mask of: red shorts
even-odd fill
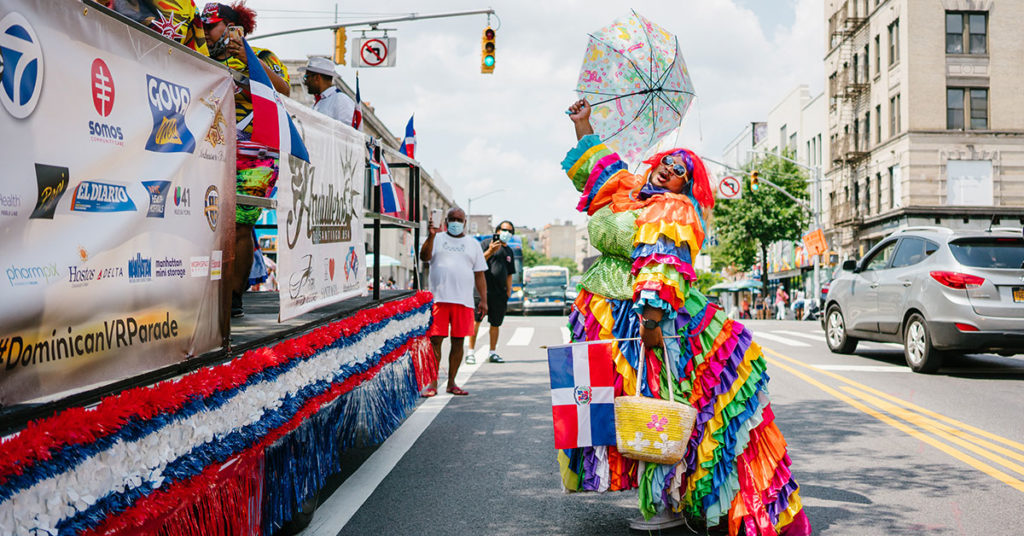
[[[473,309],[460,304],[450,303],[434,303],[432,307],[432,323],[426,335],[444,337],[449,335],[449,324],[451,328],[451,337],[467,337],[472,335],[474,326]]]

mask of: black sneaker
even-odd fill
[[[495,352],[491,352],[489,356],[488,360],[493,363],[504,363],[505,361]]]
[[[244,312],[242,302],[242,295],[239,293],[232,292],[231,307],[231,318],[237,318],[244,317]]]

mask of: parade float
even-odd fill
[[[230,294],[226,280],[233,245],[235,192],[234,80],[231,71],[195,52],[90,2],[13,0],[0,7],[0,51],[3,59],[0,128],[5,133],[0,152],[6,171],[0,181],[0,261],[7,281],[0,282],[0,525],[2,534],[274,534],[340,469],[345,448],[378,444],[392,433],[415,404],[419,390],[436,371],[425,334],[430,322],[431,294],[414,290],[367,295],[367,269],[377,279],[380,267],[366,267],[364,228],[374,228],[373,243],[380,240],[379,196],[365,177],[385,150],[366,135],[283,98],[278,102],[297,125],[307,152],[303,160],[282,146],[278,198],[281,223],[277,252],[281,292],[251,300],[245,319],[228,320]],[[410,218],[387,224],[413,227],[418,218],[418,169],[406,158],[410,171]]]

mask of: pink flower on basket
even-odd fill
[[[660,417],[656,414],[652,414],[652,421],[645,425],[650,429],[660,432],[664,431],[665,426],[668,422],[668,419],[664,417]]]

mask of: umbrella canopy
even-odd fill
[[[391,266],[399,266],[402,264],[398,260],[392,257],[385,255],[380,255],[380,266],[384,267]],[[373,266],[375,254],[369,253],[366,256],[367,266]]]
[[[595,132],[613,150],[617,152],[626,160],[635,163],[647,148],[679,126],[694,97],[693,86],[675,36],[634,11],[591,34],[577,85],[578,97],[588,100],[592,107],[591,117]]]
[[[759,281],[750,279],[747,279],[734,283],[734,288],[738,290],[742,290],[755,289],[759,290],[763,288],[763,284]]]
[[[724,282],[715,285],[709,288],[709,291],[720,291],[727,292],[732,290],[732,282]]]

